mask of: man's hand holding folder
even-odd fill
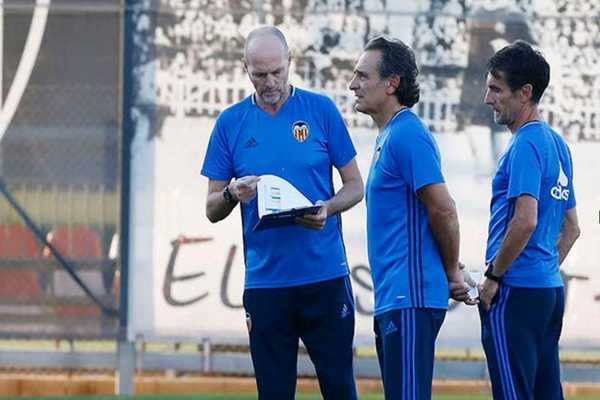
[[[320,200],[315,203],[315,206],[321,206],[316,214],[307,213],[302,216],[295,219],[295,222],[298,224],[311,229],[322,229],[325,225],[328,215],[327,207],[327,203]]]
[[[325,225],[328,214],[327,209],[327,204],[322,201],[317,201],[314,205],[300,192],[294,186],[284,179],[273,175],[262,175],[257,185],[257,195],[258,199],[257,203],[259,220],[253,230],[256,231],[277,227],[298,224],[311,229],[320,229]]]

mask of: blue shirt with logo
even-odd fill
[[[409,109],[404,109],[394,116],[379,135],[366,187],[368,254],[375,294],[375,315],[394,309],[411,308],[447,308],[449,293],[447,280],[440,252],[429,225],[427,209],[417,196],[417,191],[427,185],[445,182],[441,170],[441,157],[435,140],[423,122]]]
[[[332,179],[332,167],[343,168],[355,157],[356,153],[343,119],[335,105],[330,99],[322,95],[292,87],[291,94],[278,112],[272,116],[259,107],[251,96],[228,108],[219,115],[210,138],[201,174],[213,180],[228,180],[251,175],[276,175],[288,181],[313,203],[319,200],[327,200],[334,196],[334,187]],[[258,220],[257,198],[241,205],[245,262],[245,288],[270,288],[294,286],[332,279],[349,274],[342,234],[341,219],[339,215],[330,216],[322,230],[313,230],[297,225],[252,231]]]
[[[570,151],[562,137],[544,122],[532,121],[517,130],[499,161],[497,171],[492,182],[492,195],[486,261],[491,262],[496,256],[506,232],[508,225],[514,214],[516,199],[524,194],[534,197],[538,203],[538,219],[536,228],[523,251],[510,266],[504,277],[504,282],[508,285],[520,287],[547,288],[564,286],[559,271],[557,243],[566,210],[575,207],[576,203],[573,187],[573,169]]]

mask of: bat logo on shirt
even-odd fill
[[[302,121],[296,121],[293,125],[292,129],[292,133],[295,139],[300,142],[302,143],[303,142],[308,138],[309,134],[309,128],[306,122]]]

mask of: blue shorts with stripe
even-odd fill
[[[422,308],[408,308],[391,310],[375,317],[374,326],[378,359],[381,372],[386,400],[427,400],[431,399],[435,341],[446,314],[446,309]]]
[[[294,400],[295,396],[299,339],[302,340],[315,367],[322,395],[325,400],[357,400],[357,395],[353,370],[353,342],[355,318],[353,297],[349,277],[345,276],[336,279],[293,287],[262,289],[245,289],[243,300],[247,315],[252,360],[257,383],[259,400]]]
[[[560,368],[558,344],[561,333],[564,310],[564,291],[562,287],[552,288],[534,288],[512,287],[502,283],[488,312],[479,306],[482,343],[485,351],[494,400],[547,400],[564,399],[560,381]]]

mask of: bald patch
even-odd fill
[[[247,37],[244,50],[244,58],[247,60],[255,54],[257,50],[269,49],[270,51],[279,50],[284,58],[289,58],[289,49],[284,35],[279,29],[273,26],[265,26],[254,29],[250,32]]]

